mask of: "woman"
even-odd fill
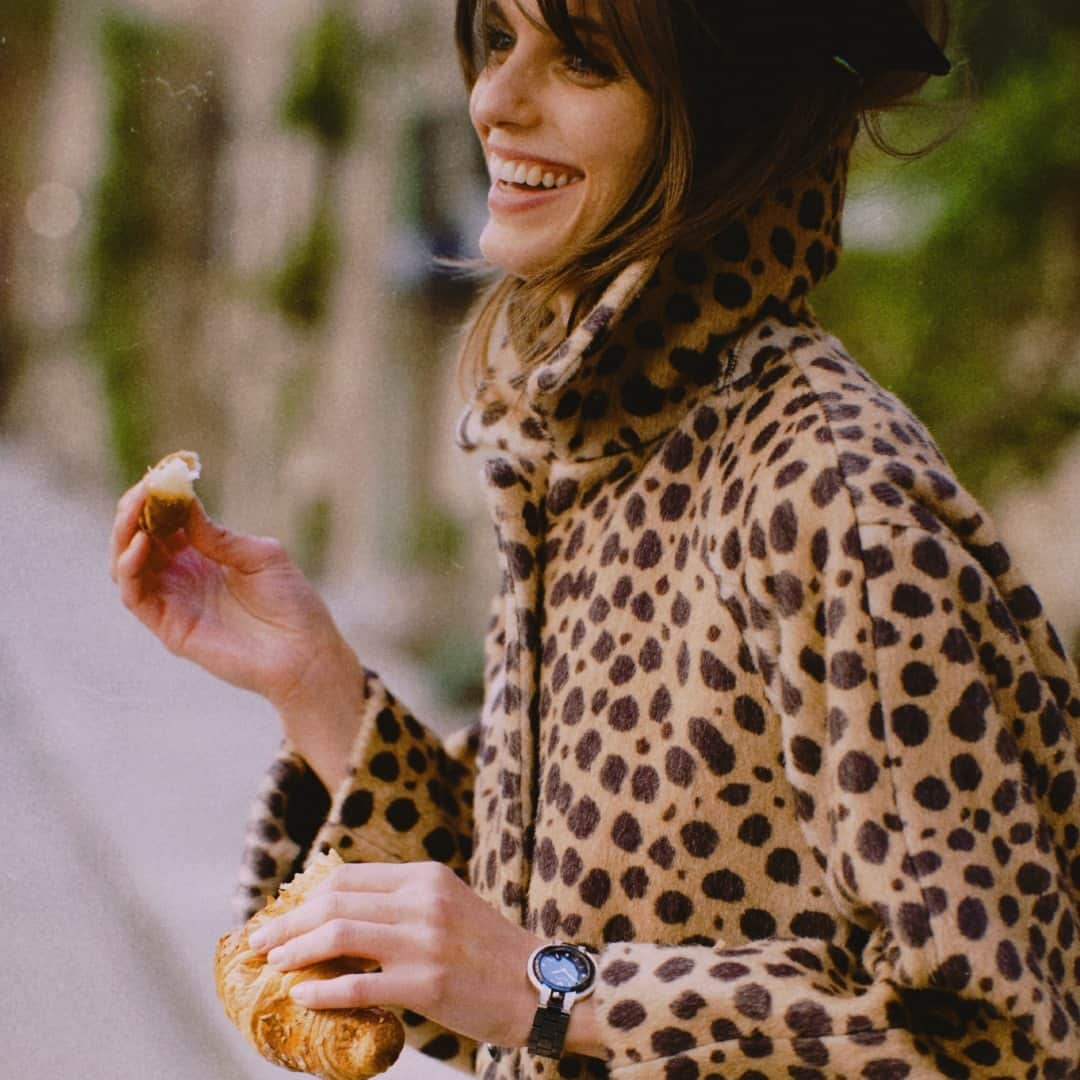
[[[296,988],[311,1007],[395,1004],[421,1050],[489,1076],[746,1077],[1076,1076],[1080,1059],[1076,679],[1057,638],[978,505],[959,487],[925,430],[815,323],[803,297],[835,265],[848,150],[861,110],[894,102],[949,65],[903,1],[746,4],[659,1],[459,0],[457,26],[473,121],[493,174],[482,253],[507,274],[482,303],[464,346],[479,385],[459,431],[463,446],[483,451],[504,573],[487,641],[487,695],[478,727],[443,745],[351,653],[313,592],[275,542],[230,533],[196,510],[185,535],[155,548],[136,529],[141,486],[121,499],[112,546],[123,601],[174,651],[268,698],[280,712],[286,740],[251,823],[243,903],[251,911],[314,851],[334,847],[349,860],[322,895],[269,928],[259,944],[284,969],[335,956],[375,958],[382,970]],[[535,949],[556,940],[575,945],[530,962]]]

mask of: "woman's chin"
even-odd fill
[[[556,265],[561,252],[565,250],[566,244],[554,238],[540,238],[523,235],[523,230],[506,226],[490,220],[479,238],[479,250],[488,263],[512,275],[526,279],[533,278]]]

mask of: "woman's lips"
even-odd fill
[[[525,211],[544,206],[564,196],[585,178],[583,174],[569,166],[547,160],[491,151],[488,156],[489,173],[492,179],[487,205],[493,213],[509,213]]]
[[[523,211],[546,205],[569,195],[577,185],[569,184],[561,187],[539,188],[526,187],[499,180],[492,183],[488,196],[488,207],[492,212],[501,213]]]

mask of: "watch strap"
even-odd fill
[[[553,994],[550,1004],[537,1008],[529,1037],[528,1048],[534,1055],[557,1059],[561,1057],[570,1018],[570,1014],[562,1009],[562,995]]]

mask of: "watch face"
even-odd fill
[[[572,992],[582,989],[591,983],[593,975],[593,969],[589,958],[576,949],[558,945],[548,947],[540,952],[535,961],[537,974],[541,981],[550,988],[562,992]]]

